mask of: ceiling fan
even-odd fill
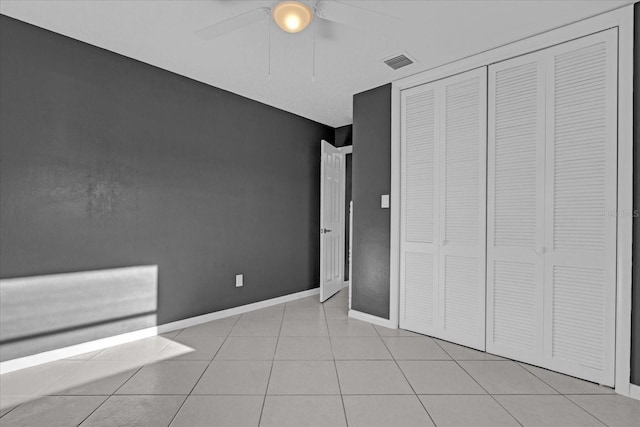
[[[320,1],[278,1],[271,7],[264,7],[258,8],[206,27],[196,31],[196,35],[206,40],[210,40],[240,28],[262,20],[270,15],[279,28],[289,33],[297,33],[302,31],[311,23],[314,18],[351,26],[365,30],[371,30],[388,24],[388,19],[393,17],[366,9],[335,1],[322,0]]]

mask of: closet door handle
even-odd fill
[[[537,253],[535,254],[541,255],[545,253],[546,252],[546,248],[543,246],[538,248],[537,248],[535,252]]]
[[[439,246],[443,247],[444,246],[448,243],[447,240],[441,240],[439,244]]]

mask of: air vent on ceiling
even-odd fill
[[[392,57],[383,60],[384,63],[390,67],[395,70],[410,65],[416,61],[407,54],[402,52],[401,54],[392,56]]]

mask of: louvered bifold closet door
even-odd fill
[[[547,146],[546,241],[547,251],[545,270],[545,351],[546,367],[606,385],[614,385],[616,248],[617,138],[617,30],[613,29],[551,48],[547,67]]]
[[[543,363],[543,294],[544,260],[543,253],[544,239],[545,81],[544,53],[534,53],[489,66],[488,158],[487,253],[487,351],[493,353],[539,365]]]
[[[437,82],[402,91],[401,98],[401,143],[402,167],[401,184],[402,188],[401,203],[401,258],[400,327],[429,335],[435,335],[437,326],[437,270],[434,266],[435,262],[434,242],[437,237],[437,231],[435,227],[437,216],[435,193],[437,172],[437,157],[436,136],[438,132],[438,124],[436,119],[437,91]]]
[[[444,79],[440,83],[441,100],[439,104],[440,130],[438,142],[440,167],[437,191],[439,199],[439,251],[438,261],[439,267],[439,337],[454,342],[481,350],[485,350],[485,299],[486,191],[487,79],[485,67]]]

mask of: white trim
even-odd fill
[[[626,8],[620,10],[621,15],[617,16],[619,29],[618,48],[618,191],[618,212],[633,212],[633,79],[634,9],[631,5]],[[616,335],[616,360],[615,389],[617,393],[625,395],[630,394],[632,280],[632,248],[633,220],[632,215],[623,216],[619,215],[617,223],[617,258]]]
[[[348,317],[358,320],[393,329],[397,329],[397,325],[394,325],[392,321],[376,316],[375,316],[355,310],[351,309],[348,312]]]
[[[353,152],[353,147],[352,145],[348,145],[350,146],[337,147],[341,152],[343,154],[352,154]]]
[[[319,294],[319,287],[309,290],[261,301],[228,309],[177,321],[158,326],[158,333],[160,334],[197,325],[208,322],[264,308]]]
[[[344,281],[343,287],[348,287],[349,291],[349,303],[350,305],[351,291],[351,264],[352,232],[353,226],[352,219],[350,216],[349,231],[349,247],[347,248],[345,243],[346,241],[346,235],[345,233],[343,245],[344,250],[348,252],[347,256],[349,261],[349,280]],[[353,154],[353,145],[346,146],[339,147],[339,149],[343,155],[344,174],[343,189],[344,187],[343,196],[343,202],[344,206],[343,211],[350,207],[346,201],[346,154]],[[345,217],[345,225],[346,223],[346,215]],[[351,212],[349,209],[350,214],[351,216]],[[344,277],[344,271],[343,274]]]
[[[31,355],[16,359],[0,362],[0,374],[3,374],[87,353],[146,338],[200,324],[260,309],[319,294],[319,287],[299,292],[236,307],[189,318],[153,327],[75,345]]]
[[[629,397],[635,399],[640,400],[640,386],[634,384],[630,384],[630,386]]]
[[[353,260],[352,256],[353,250],[353,200],[351,200],[349,206],[349,213],[350,217],[349,226],[349,253],[348,257],[349,261],[349,278],[348,309],[351,309],[352,305],[352,297],[353,283],[352,279],[353,275]]]
[[[618,212],[632,211],[633,207],[633,72],[634,6],[631,4],[606,13],[483,52],[392,82],[391,189],[392,198],[391,215],[391,248],[390,287],[391,297],[390,312],[391,322],[398,323],[397,300],[399,293],[399,269],[400,159],[400,90],[448,77],[469,70],[519,56],[614,27],[618,27],[619,72],[618,81]],[[631,299],[632,216],[618,216],[617,255],[616,364],[615,389],[617,393],[628,396],[631,392],[630,379]]]
[[[390,303],[389,312],[389,328],[397,329],[399,324],[399,295],[400,273],[400,245],[401,233],[400,220],[401,198],[401,162],[400,125],[401,121],[400,114],[400,90],[396,83],[392,84],[391,109],[391,187],[390,196],[391,200],[390,223],[390,295],[389,299]]]
[[[15,371],[75,356],[82,354],[107,348],[158,335],[158,327],[151,327],[136,331],[74,345],[19,358],[6,361],[0,363],[0,374],[4,374]]]

